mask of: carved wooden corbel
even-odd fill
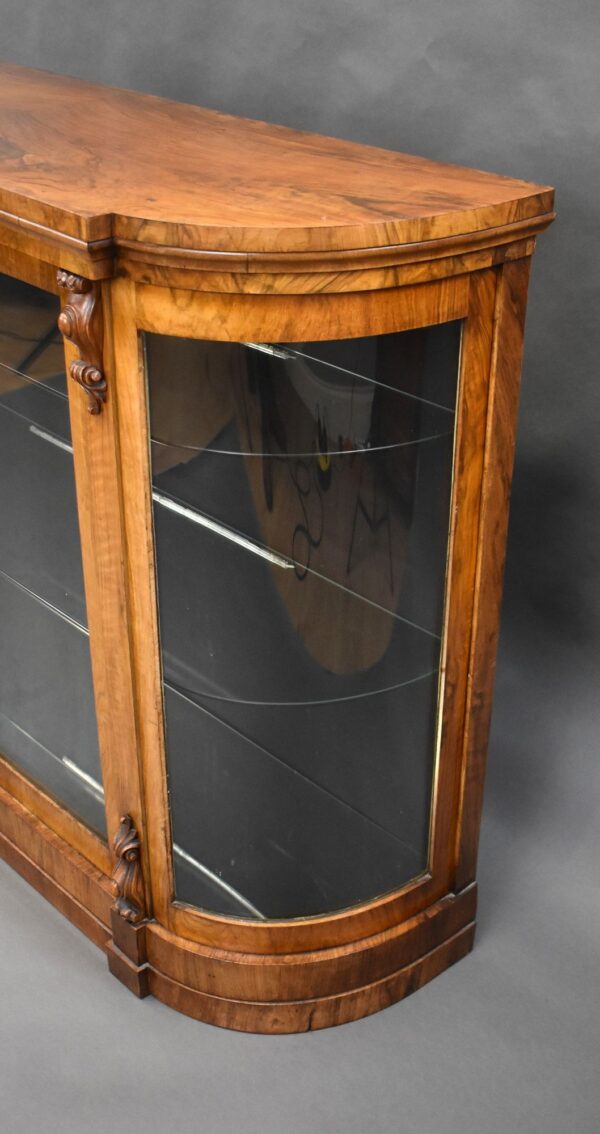
[[[114,839],[113,846],[117,860],[112,876],[113,893],[116,899],[115,909],[124,920],[132,924],[136,924],[144,920],[146,916],[143,880],[140,859],[140,840],[130,815],[126,815],[121,818],[120,826]]]
[[[67,292],[66,300],[58,319],[58,326],[61,332],[79,350],[80,358],[72,362],[69,369],[70,377],[84,389],[88,397],[88,409],[91,414],[99,414],[106,398],[107,386],[102,367],[103,327],[99,288],[97,283],[61,269],[57,273],[58,286]]]

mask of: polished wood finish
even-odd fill
[[[138,722],[133,677],[133,665],[129,632],[130,581],[128,575],[128,561],[123,536],[123,471],[120,459],[116,399],[109,395],[100,415],[89,415],[86,399],[74,383],[69,383],[69,406],[76,480],[78,509],[102,775],[109,842],[113,839],[125,814],[131,816],[141,840],[141,855],[143,862],[148,853],[144,830],[143,785],[138,764]],[[101,306],[104,320],[103,368],[109,391],[114,389],[115,360],[112,351],[112,314],[110,289],[103,285]],[[67,368],[78,353],[72,343],[65,339],[65,356]],[[151,909],[148,873],[146,866],[143,871],[146,888],[146,908]]]
[[[103,947],[108,939],[108,928],[112,895],[109,879],[80,854],[66,841],[52,831],[18,801],[0,788],[0,852],[3,858],[80,929],[97,944]]]
[[[426,953],[413,963],[382,978],[335,995],[320,997],[303,996],[300,1000],[276,1003],[219,998],[190,989],[151,969],[149,973],[149,988],[153,995],[188,1015],[203,1021],[241,1031],[280,1034],[310,1031],[339,1025],[374,1013],[408,996],[466,955],[472,947],[475,926],[471,924]],[[310,988],[310,977],[305,973],[305,987]]]
[[[341,260],[337,271],[334,264],[313,263],[313,272],[305,261],[273,261],[268,264],[270,271],[257,272],[249,262],[246,270],[237,272],[216,271],[188,260],[181,263],[167,256],[161,264],[140,264],[130,257],[126,274],[138,282],[181,289],[235,294],[286,295],[363,292],[421,283],[491,267],[533,252],[535,235],[523,240],[516,239],[510,225],[496,232],[497,246],[471,248],[472,238],[461,238],[461,248],[452,255],[445,255],[439,245],[446,242],[433,241],[423,245],[398,246],[367,258],[373,266],[362,264],[356,255],[354,265],[349,259]]]
[[[536,235],[552,220],[553,194],[545,187],[250,121],[4,64],[0,69],[0,271],[62,295],[66,365],[88,392],[69,382],[69,399],[95,696],[109,840],[108,845],[0,758],[0,853],[107,953],[110,970],[139,997],[153,995],[196,1018],[240,1030],[278,1033],[321,1028],[363,1016],[409,994],[472,948],[476,903],[475,871],[496,644],[529,265]],[[150,476],[147,393],[139,330],[224,342],[333,339],[417,328],[457,319],[463,322],[429,863],[423,873],[395,892],[329,916],[262,922],[216,916],[175,901],[167,784]]]
[[[236,117],[143,94],[97,86],[78,80],[4,64],[0,72],[0,126],[2,142],[0,209],[28,223],[51,226],[57,233],[95,244],[106,241],[228,252],[293,252],[353,250],[441,239],[515,223],[552,212],[552,189],[514,179]]]
[[[550,188],[478,171],[231,116],[146,95],[100,87],[77,80],[4,64],[0,69],[0,241],[95,280],[123,271],[148,282],[201,288],[204,271],[233,274],[232,291],[242,290],[234,281],[257,273],[268,277],[254,286],[270,291],[289,290],[279,275],[303,276],[301,290],[336,289],[335,276],[358,270],[363,279],[367,270],[499,246],[534,234],[552,220],[553,193]],[[83,194],[77,170],[86,170]],[[161,163],[156,160],[156,139],[160,140]],[[214,277],[209,288],[221,290]],[[181,272],[192,278],[182,285]]]
[[[440,323],[463,317],[468,307],[468,275],[402,289],[390,288],[382,292],[370,291],[364,293],[296,295],[253,295],[235,296],[229,293],[205,293],[140,285],[136,289],[138,327],[146,330],[167,333],[184,337],[207,338],[222,341],[256,340],[261,341],[307,341],[384,333]]]
[[[494,332],[490,369],[486,440],[478,537],[478,560],[476,577],[473,627],[468,670],[468,697],[465,721],[460,811],[459,811],[456,879],[459,887],[467,884],[475,878],[487,750],[491,715],[503,580],[510,491],[514,456],[520,377],[530,260],[524,259],[505,266],[499,278],[493,324]]]
[[[0,788],[23,805],[26,810],[34,815],[100,871],[103,875],[109,875],[113,865],[113,858],[108,847],[101,837],[68,811],[5,759],[0,755]]]

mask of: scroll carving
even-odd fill
[[[116,899],[115,908],[122,918],[129,923],[136,924],[145,919],[145,900],[140,859],[140,840],[130,815],[121,817],[120,826],[114,839],[113,846],[117,859],[112,878],[113,893]]]
[[[67,292],[67,298],[58,319],[59,330],[78,350],[80,357],[72,362],[69,369],[70,377],[84,389],[88,398],[88,409],[91,414],[99,414],[106,397],[107,386],[102,367],[103,327],[98,285],[92,281],[60,269],[57,274],[58,286]]]

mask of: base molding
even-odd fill
[[[472,949],[475,930],[474,922],[418,960],[380,980],[340,994],[313,999],[283,1002],[258,1002],[226,999],[193,990],[149,968],[149,989],[154,996],[182,1013],[204,1022],[238,1031],[268,1034],[290,1034],[322,1029],[354,1021],[390,1006],[416,991],[463,957]]]
[[[44,897],[100,948],[104,948],[109,937],[110,908],[112,901],[109,879],[78,852],[9,794],[0,787],[0,856]]]
[[[449,894],[409,920],[382,933],[337,947],[296,954],[252,954],[200,945],[173,934],[155,921],[147,920],[135,925],[124,920],[115,906],[111,880],[0,787],[0,855],[106,953],[110,972],[140,999],[150,994],[186,1015],[211,1024],[245,1032],[280,1034],[309,1031],[342,1024],[379,1011],[411,994],[467,954],[472,947],[475,929],[476,887],[474,883],[458,894]]]

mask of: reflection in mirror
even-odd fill
[[[169,775],[177,898],[212,911],[246,917],[291,918],[329,913],[401,887],[427,867],[460,332],[455,323],[415,331],[331,342],[265,344],[194,341],[147,334],[144,340],[149,387],[154,510]]]
[[[96,831],[106,832],[88,640],[62,340],[56,325],[60,305],[56,296],[0,274],[0,526],[4,534],[0,544],[0,753]]]

